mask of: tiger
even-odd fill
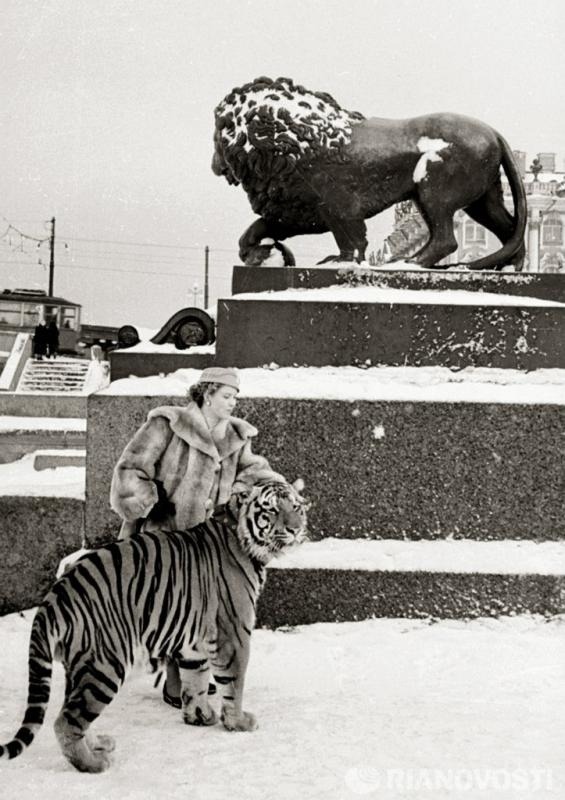
[[[32,625],[29,650],[29,693],[24,718],[12,741],[0,747],[0,759],[16,758],[30,745],[43,722],[49,699],[53,660],[62,661],[66,680],[63,706],[53,726],[63,755],[78,771],[96,773],[106,771],[113,761],[114,739],[108,735],[94,735],[87,730],[116,695],[134,665],[140,661],[177,662],[181,678],[181,714],[185,724],[210,726],[218,723],[218,715],[208,700],[209,679],[212,673],[221,699],[221,722],[228,731],[254,731],[258,725],[254,715],[242,709],[243,684],[250,651],[250,637],[255,624],[256,604],[266,578],[266,563],[307,538],[307,503],[301,494],[303,483],[263,479],[250,486],[236,485],[228,503],[216,509],[212,517],[188,531],[146,531],[86,553],[68,567],[38,607]]]

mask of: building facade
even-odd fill
[[[523,271],[540,272],[565,272],[565,172],[555,170],[555,153],[539,153],[526,171],[526,153],[519,151],[514,152],[523,180],[527,198],[526,259]],[[411,200],[396,205],[393,230],[384,243],[381,261],[409,259],[424,245],[428,237],[428,228]],[[474,221],[461,210],[456,213],[454,220],[454,231],[458,244],[458,250],[439,263],[461,262],[467,263],[499,249],[501,245],[496,236]],[[512,199],[507,181],[503,178],[504,197],[508,208],[512,212]]]

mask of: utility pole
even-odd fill
[[[204,309],[208,308],[209,294],[209,252],[210,248],[207,244],[205,247],[205,264],[204,287]]]
[[[54,287],[54,280],[55,258],[55,216],[51,220],[50,252],[49,275],[49,280],[48,295],[51,296],[53,295]]]

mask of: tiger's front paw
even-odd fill
[[[243,712],[238,716],[228,711],[222,711],[222,722],[227,731],[255,731],[258,727],[258,723],[256,717],[252,714],[248,712]]]
[[[199,726],[208,726],[215,725],[218,721],[218,716],[210,704],[205,701],[183,710],[183,721],[187,724]]]

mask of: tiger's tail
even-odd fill
[[[53,635],[46,607],[40,606],[33,621],[29,651],[29,686],[27,708],[21,726],[12,740],[4,745],[0,745],[0,759],[11,759],[20,755],[26,747],[30,745],[43,723],[50,695],[53,657]]]

